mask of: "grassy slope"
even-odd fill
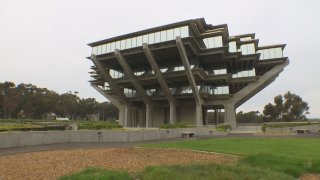
[[[287,138],[227,138],[223,139],[217,139],[197,140],[180,142],[166,143],[143,145],[146,147],[178,148],[201,150],[205,151],[225,153],[245,156],[240,160],[239,165],[247,165],[253,167],[258,167],[264,169],[268,169],[298,177],[304,173],[308,172],[312,172],[320,173],[320,139]]]

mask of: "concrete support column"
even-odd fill
[[[129,121],[131,120],[131,110],[130,106],[125,106],[124,109],[124,127],[128,127],[130,123]]]
[[[233,129],[236,128],[236,120],[235,105],[233,104],[224,104],[225,111],[224,120],[225,123],[231,125],[231,126]]]
[[[203,125],[203,118],[202,111],[203,113],[202,106],[200,103],[196,103],[196,115],[195,113],[196,118],[194,119],[196,119],[196,123],[197,127],[202,127]]]
[[[170,107],[170,124],[175,124],[176,122],[176,103],[169,103]]]
[[[153,106],[149,104],[145,104],[146,106],[146,126],[147,128],[152,127],[152,120],[151,122],[152,118],[152,110]]]
[[[119,124],[123,126],[124,127],[125,112],[125,108],[124,107],[120,107],[118,108],[119,110]]]
[[[218,123],[218,110],[216,109],[214,109],[214,124],[217,125]]]
[[[204,125],[208,126],[209,122],[208,124],[207,109],[208,108],[203,108],[203,117]]]

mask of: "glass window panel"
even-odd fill
[[[93,47],[92,50],[92,54],[97,55],[97,47]]]
[[[144,43],[148,43],[148,35],[143,35],[143,39],[142,42]]]
[[[106,52],[106,45],[105,44],[101,46],[101,54],[105,54]]]
[[[167,41],[167,34],[165,30],[163,31],[161,31],[161,42]]]
[[[221,69],[220,72],[220,74],[227,74],[227,70],[225,69]]]
[[[181,38],[181,32],[180,34],[181,28],[175,28],[174,31],[174,38],[178,37],[179,35]]]
[[[142,36],[138,36],[137,39],[137,46],[142,46]]]
[[[110,46],[110,52],[114,52],[115,50],[115,42],[112,42]]]
[[[131,48],[132,44],[131,40],[132,42],[132,39],[126,39],[126,49],[127,49]]]
[[[241,45],[241,50],[243,55],[247,55],[248,53],[247,49],[247,45]]]
[[[154,44],[154,33],[152,33],[148,35],[148,43],[150,44]]]
[[[161,42],[161,36],[160,32],[156,32],[155,34],[155,38],[153,39],[155,39],[155,43],[157,43]]]
[[[262,50],[258,50],[257,53],[260,53],[260,58],[258,59],[263,60],[264,58],[264,56],[262,55],[264,55]]]
[[[264,59],[270,59],[269,56],[269,50],[268,49],[264,49],[263,51],[264,55]]]
[[[251,37],[243,37],[245,38],[240,38],[240,41],[246,41],[251,40]]]
[[[106,46],[106,53],[110,53],[110,44],[109,42]]]
[[[278,47],[280,48],[275,48],[275,56],[276,58],[280,58],[284,56],[283,55],[282,48]]]
[[[137,47],[137,38],[135,37],[133,38],[131,38],[132,46],[131,45],[132,48]]]
[[[215,47],[222,47],[223,45],[222,40],[222,36],[218,36],[216,37],[215,38]]]
[[[229,52],[236,52],[236,42],[234,41],[232,42],[230,42],[229,45]]]
[[[162,68],[159,70],[163,73],[167,71],[169,69],[167,68]]]
[[[210,38],[208,38],[208,48],[214,48],[215,46],[214,38],[212,37]]]
[[[206,39],[203,39],[204,45],[205,43],[206,48],[209,48],[208,38],[204,38]]]
[[[167,38],[168,42],[169,40],[173,40],[174,38],[174,34],[173,29],[169,29],[171,30],[167,30]]]
[[[275,58],[276,58],[275,53],[275,48],[271,48],[273,49],[269,49],[269,51],[270,59]]]
[[[121,40],[120,43],[120,48],[121,50],[126,49],[126,40]]]
[[[181,32],[180,35],[181,33],[181,38],[188,37],[189,35],[189,30],[188,26],[183,26],[185,27],[181,27]]]
[[[102,45],[98,46],[98,55],[103,54],[101,53],[102,49],[102,46],[100,46]]]
[[[116,43],[116,47],[114,48],[119,49],[121,48],[121,44],[120,41],[117,41]]]
[[[253,43],[247,45],[247,50],[248,54],[254,54],[255,52],[255,48]]]

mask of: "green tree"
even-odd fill
[[[284,96],[279,95],[274,98],[274,102],[275,104],[268,103],[264,108],[263,112],[264,116],[263,120],[267,122],[274,121],[301,121],[306,119],[306,114],[308,114],[309,107],[307,102],[303,101],[301,97],[288,91],[288,92],[284,94]]]
[[[244,113],[241,111],[236,114],[236,118],[238,123],[262,123],[263,121],[263,117],[260,113],[259,111],[252,111],[245,113]]]

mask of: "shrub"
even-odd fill
[[[220,124],[222,125],[217,125],[216,128],[216,130],[221,131],[231,131],[232,129],[231,125],[227,124]]]
[[[78,123],[78,129],[96,130],[105,129],[122,128],[122,126],[117,123],[109,122],[86,122],[84,123]]]
[[[182,128],[187,128],[187,125],[183,123],[177,123],[175,124],[164,124],[159,127],[162,129],[167,129]]]

